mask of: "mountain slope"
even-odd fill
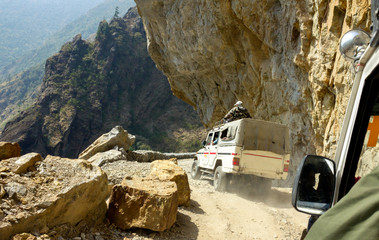
[[[71,40],[76,34],[81,33],[85,38],[92,34],[96,33],[99,22],[104,19],[109,19],[114,15],[116,6],[119,6],[119,12],[124,13],[132,6],[136,4],[131,0],[106,0],[89,11],[74,21],[68,24],[62,29],[56,33],[41,47],[33,51],[9,65],[5,67],[0,75],[0,131],[2,130],[6,122],[15,116],[20,111],[30,106],[35,100],[39,86],[41,85],[44,71],[44,61],[54,53],[58,52],[61,46],[66,42]],[[11,76],[7,79],[3,76],[5,75]],[[24,69],[28,70],[22,71]]]
[[[145,35],[142,23],[135,8],[126,14],[124,18],[115,18],[110,23],[102,21],[97,32],[96,39],[93,43],[84,41],[79,34],[70,42],[65,44],[59,52],[47,60],[45,74],[41,91],[37,103],[10,122],[5,127],[0,137],[1,141],[18,141],[25,152],[35,151],[44,154],[50,154],[71,157],[75,157],[86,147],[100,135],[108,131],[116,125],[121,125],[130,132],[137,135],[141,145],[150,146],[154,149],[164,151],[195,150],[198,146],[191,147],[193,140],[183,138],[179,140],[173,138],[179,133],[192,131],[196,134],[201,125],[196,114],[191,107],[173,96],[166,78],[156,69],[154,64],[147,52]]]
[[[85,13],[71,21],[55,32],[47,37],[45,41],[36,46],[36,48],[26,52],[22,55],[18,56],[10,63],[2,67],[0,63],[0,75],[7,76],[16,74],[23,70],[27,69],[43,62],[54,53],[57,52],[64,43],[71,40],[74,35],[81,33],[83,38],[87,38],[96,32],[99,22],[104,19],[109,20],[114,15],[116,6],[118,8],[120,13],[124,14],[131,7],[135,6],[134,0],[106,0]]]
[[[44,69],[42,65],[38,65],[34,67],[15,76],[10,80],[6,82],[0,82],[0,131],[2,130],[6,122],[7,122],[11,119],[19,112],[23,109],[29,108],[36,99],[38,90],[41,84],[44,73]]]
[[[27,51],[35,48],[42,44],[49,36],[74,19],[83,14],[104,0],[83,0],[79,1],[73,0],[23,0],[2,0],[0,3],[0,43],[0,68],[8,64],[18,56]]]

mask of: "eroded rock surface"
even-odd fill
[[[36,161],[32,169],[25,173],[17,174],[13,172],[8,168],[9,162],[0,162],[1,176],[0,191],[2,195],[0,209],[0,239],[7,239],[14,234],[35,231],[39,232],[45,229],[51,229],[60,225],[67,225],[72,227],[86,221],[93,223],[97,221],[105,218],[106,207],[105,200],[109,194],[108,187],[107,176],[100,168],[93,166],[85,160],[69,159],[51,156],[47,156],[45,160],[41,161]],[[23,157],[9,159],[17,163]]]
[[[290,171],[294,171],[298,163],[306,153],[320,153],[331,157],[334,153],[340,127],[341,127],[353,79],[350,62],[346,62],[341,56],[338,50],[338,42],[341,36],[350,29],[357,28],[368,30],[370,23],[370,1],[315,0],[299,1],[269,0],[257,1],[243,0],[227,1],[205,0],[135,0],[147,33],[149,52],[155,62],[168,78],[174,94],[196,108],[203,122],[208,126],[221,119],[237,100],[241,100],[254,118],[282,123],[289,126],[292,144],[292,163]]]
[[[13,143],[7,142],[0,142],[0,160],[15,157],[19,157],[21,152],[21,149],[18,143],[14,142]]]
[[[178,202],[177,189],[176,184],[172,182],[162,182],[157,180],[137,178],[132,179],[124,179],[122,183],[113,187],[108,209],[107,216],[110,221],[118,227],[122,229],[128,229],[134,227],[142,228],[157,231],[163,231],[170,228],[176,220]]]
[[[181,206],[181,205],[188,206],[190,199],[190,193],[191,191],[189,186],[188,177],[184,169],[177,165],[177,159],[171,159],[169,160],[156,160],[151,163],[151,171],[149,177],[163,181],[168,181],[175,182],[177,186],[178,192],[178,205]]]
[[[84,159],[88,159],[93,156],[97,153],[100,152],[104,152],[113,148],[117,146],[126,150],[128,150],[130,146],[134,144],[135,139],[134,135],[130,134],[120,126],[116,126],[109,132],[104,134],[97,139],[79,155],[79,158]]]
[[[95,155],[88,159],[88,161],[95,165],[100,167],[107,163],[110,163],[116,161],[122,160],[126,160],[127,158],[125,150],[121,151],[116,149],[112,149],[104,152],[99,152],[95,154]]]
[[[0,171],[3,171],[8,170],[13,172],[14,173],[19,174],[26,173],[29,169],[33,171],[36,168],[32,169],[30,168],[33,168],[35,163],[43,160],[42,156],[40,154],[36,153],[29,153],[20,157],[12,158],[4,160],[1,162],[2,170],[0,168]]]

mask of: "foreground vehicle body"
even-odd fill
[[[201,174],[208,174],[213,175],[215,189],[222,191],[226,188],[230,180],[239,181],[255,182],[260,185],[271,186],[271,179],[286,179],[288,174],[288,169],[290,161],[289,146],[289,132],[288,127],[280,124],[247,118],[245,118],[217,126],[209,131],[206,139],[203,143],[204,147],[197,152],[195,160],[193,164],[191,175],[196,179],[200,178]]]
[[[354,53],[355,65],[357,70],[352,90],[335,156],[334,161],[320,156],[309,156],[305,157],[299,167],[294,183],[292,204],[298,210],[316,216],[320,216],[326,212],[325,217],[321,216],[320,221],[325,223],[325,219],[329,219],[331,214],[336,215],[341,214],[340,221],[346,220],[344,211],[352,211],[353,204],[348,204],[348,208],[341,208],[340,205],[347,206],[346,202],[360,204],[365,202],[357,198],[350,202],[348,193],[359,179],[370,173],[379,164],[379,146],[378,142],[379,128],[379,37],[376,14],[374,16],[373,32],[367,45],[355,46],[357,42],[357,36],[362,33],[355,31],[347,32],[345,36],[353,36],[352,40],[343,37],[341,43],[346,47],[340,51],[348,49],[346,46],[351,43],[351,47],[355,47]],[[378,214],[378,201],[371,201],[371,205],[361,206],[361,213],[371,211],[372,215]],[[354,223],[354,227],[365,226],[357,221],[350,221],[345,224],[346,228],[341,228],[340,231],[346,231],[349,227],[348,225]],[[378,222],[376,222],[375,231],[359,231],[363,234],[370,232],[375,235],[373,239],[379,239]],[[378,1],[372,1],[373,12],[377,11]],[[310,189],[308,183],[313,181],[319,182]],[[370,239],[362,235],[354,235],[355,238]],[[339,206],[336,210],[326,211],[335,205]],[[360,216],[361,223],[368,220]],[[313,194],[312,198],[304,197]],[[353,192],[361,192],[356,188]],[[310,167],[314,171],[307,171]],[[326,220],[327,224],[334,224]],[[342,204],[338,203],[341,199]],[[324,182],[328,184],[319,184]]]

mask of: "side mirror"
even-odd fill
[[[206,145],[206,141],[204,140],[202,143],[203,147],[204,146]]]
[[[340,41],[340,51],[343,56],[348,60],[356,60],[360,58],[367,47],[369,43],[371,38],[369,34],[363,31],[358,29],[354,29],[349,31],[344,34]]]
[[[314,215],[320,215],[330,208],[332,204],[334,194],[335,182],[335,162],[324,157],[311,155],[307,155],[300,164],[296,174],[292,194],[292,204],[295,209],[302,212]]]

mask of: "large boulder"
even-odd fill
[[[70,159],[51,156],[47,156],[45,160],[36,162],[33,168],[26,168],[32,171],[20,175],[6,169],[0,161],[1,176],[2,178],[0,189],[5,190],[5,194],[2,194],[0,213],[0,239],[8,239],[13,235],[24,232],[39,231],[43,229],[50,229],[64,224],[69,226],[73,229],[77,226],[83,226],[90,223],[94,223],[100,219],[105,219],[106,207],[105,199],[109,196],[107,177],[105,173],[98,167],[92,165],[85,160],[77,159]]]
[[[155,231],[163,231],[170,228],[176,220],[178,201],[176,184],[172,182],[163,182],[156,180],[135,178],[133,179],[124,179],[122,183],[113,187],[108,209],[107,216],[110,222],[122,229],[128,229],[134,227],[148,229]]]
[[[181,167],[177,165],[176,158],[168,160],[156,160],[151,163],[151,167],[150,178],[155,179],[162,181],[168,181],[175,182],[177,186],[178,192],[178,204],[179,206],[183,205],[188,206],[190,199],[190,190],[187,173]]]
[[[134,144],[135,140],[135,136],[130,134],[120,126],[116,126],[109,132],[101,136],[96,140],[79,155],[80,160],[81,159],[88,159],[95,155],[96,153],[100,152],[104,152],[114,148],[114,147],[118,146],[120,148],[124,148],[122,149],[127,150],[131,147],[130,146]]]
[[[18,143],[16,142],[12,143],[8,142],[0,142],[0,160],[1,160],[14,157],[19,157],[21,153],[21,149]]]

